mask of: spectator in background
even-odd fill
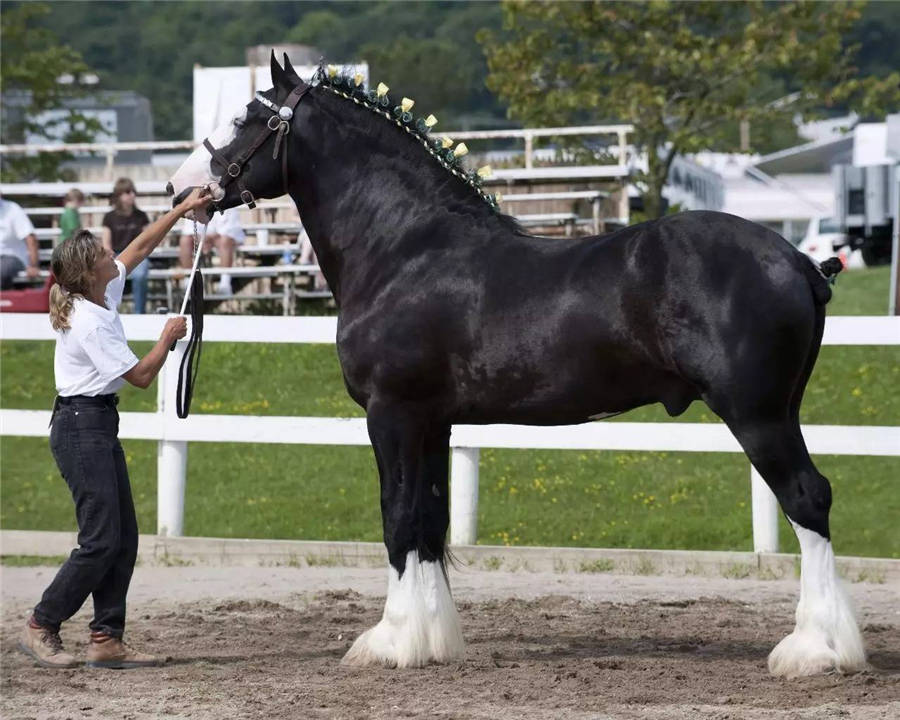
[[[127,178],[119,178],[114,185],[111,201],[113,209],[103,217],[102,243],[104,247],[110,249],[118,256],[149,224],[149,218],[145,213],[136,207],[136,191],[133,182]],[[143,314],[146,310],[146,302],[148,287],[149,259],[145,258],[136,266],[128,276],[132,281],[132,290],[135,314]]]
[[[214,213],[206,227],[202,251],[207,254],[215,246],[219,256],[221,268],[230,268],[234,265],[235,246],[243,243],[246,237],[240,223],[239,207],[226,209],[223,213]],[[188,271],[192,268],[194,247],[193,242],[194,222],[185,218],[181,226],[181,235],[179,245],[179,264]],[[231,275],[223,272],[216,287],[216,294],[232,295]],[[198,234],[203,235],[202,225],[197,224]]]
[[[17,274],[24,270],[29,278],[36,278],[39,273],[39,248],[33,225],[24,210],[16,203],[0,198],[0,290],[10,289]]]
[[[66,193],[65,198],[65,206],[59,220],[60,234],[55,245],[61,244],[73,236],[81,227],[81,223],[79,210],[84,201],[84,195],[78,188],[73,188]]]

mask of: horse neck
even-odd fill
[[[424,226],[445,210],[453,211],[455,204],[471,205],[470,191],[412,142],[397,142],[394,126],[375,118],[373,124],[356,127],[342,126],[340,114],[325,110],[304,132],[305,142],[292,150],[290,193],[298,208],[323,272],[339,302],[339,289],[355,276],[369,274],[375,269],[387,273],[427,247],[428,233]]]

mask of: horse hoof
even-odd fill
[[[341,665],[351,667],[383,666],[392,668],[397,666],[396,658],[391,656],[390,648],[376,641],[375,632],[378,628],[377,626],[368,630],[359,636],[341,660]]]
[[[398,628],[387,622],[383,621],[359,636],[341,660],[342,665],[352,667],[381,666],[392,668],[423,667],[430,664],[443,664],[462,660],[465,654],[461,633],[451,633],[440,641],[435,637],[429,638],[425,633],[410,633],[408,628]]]
[[[842,654],[835,650],[826,640],[824,634],[808,630],[796,630],[787,636],[773,649],[768,658],[768,667],[771,674],[789,679],[832,672],[851,673],[862,671],[867,667],[864,653],[859,645],[859,652],[846,652]]]
[[[800,677],[821,674],[835,670],[838,662],[837,653],[828,647],[823,638],[813,633],[795,631],[782,639],[769,655],[768,660],[768,670],[773,675],[790,679]]]

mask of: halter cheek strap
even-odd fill
[[[304,83],[295,87],[280,107],[257,92],[256,99],[274,113],[269,119],[266,125],[258,134],[252,143],[234,160],[227,159],[220,149],[215,149],[207,137],[202,143],[211,155],[226,171],[219,183],[220,187],[224,188],[233,181],[237,180],[241,200],[251,208],[255,208],[255,199],[251,191],[247,189],[240,177],[248,161],[268,138],[272,132],[277,132],[273,154],[273,159],[277,159],[280,152],[282,156],[282,176],[284,191],[287,192],[287,148],[282,149],[282,144],[286,145],[294,110],[301,99],[312,87]]]

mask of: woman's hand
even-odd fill
[[[181,316],[168,319],[162,333],[161,338],[165,340],[166,344],[170,344],[185,337],[187,333],[187,325],[185,316]]]
[[[183,201],[170,211],[149,225],[123,250],[118,259],[122,262],[129,274],[142,260],[148,257],[154,248],[163,240],[179,218],[189,211],[203,207],[211,202],[211,196],[206,188],[195,188]]]
[[[178,340],[185,337],[187,333],[187,323],[184,315],[167,319],[159,340],[150,351],[138,363],[122,376],[129,383],[139,388],[148,388],[163,366],[171,346]]]
[[[212,198],[207,188],[203,187],[197,187],[176,207],[180,215],[183,215],[190,211],[204,207],[210,203]]]

